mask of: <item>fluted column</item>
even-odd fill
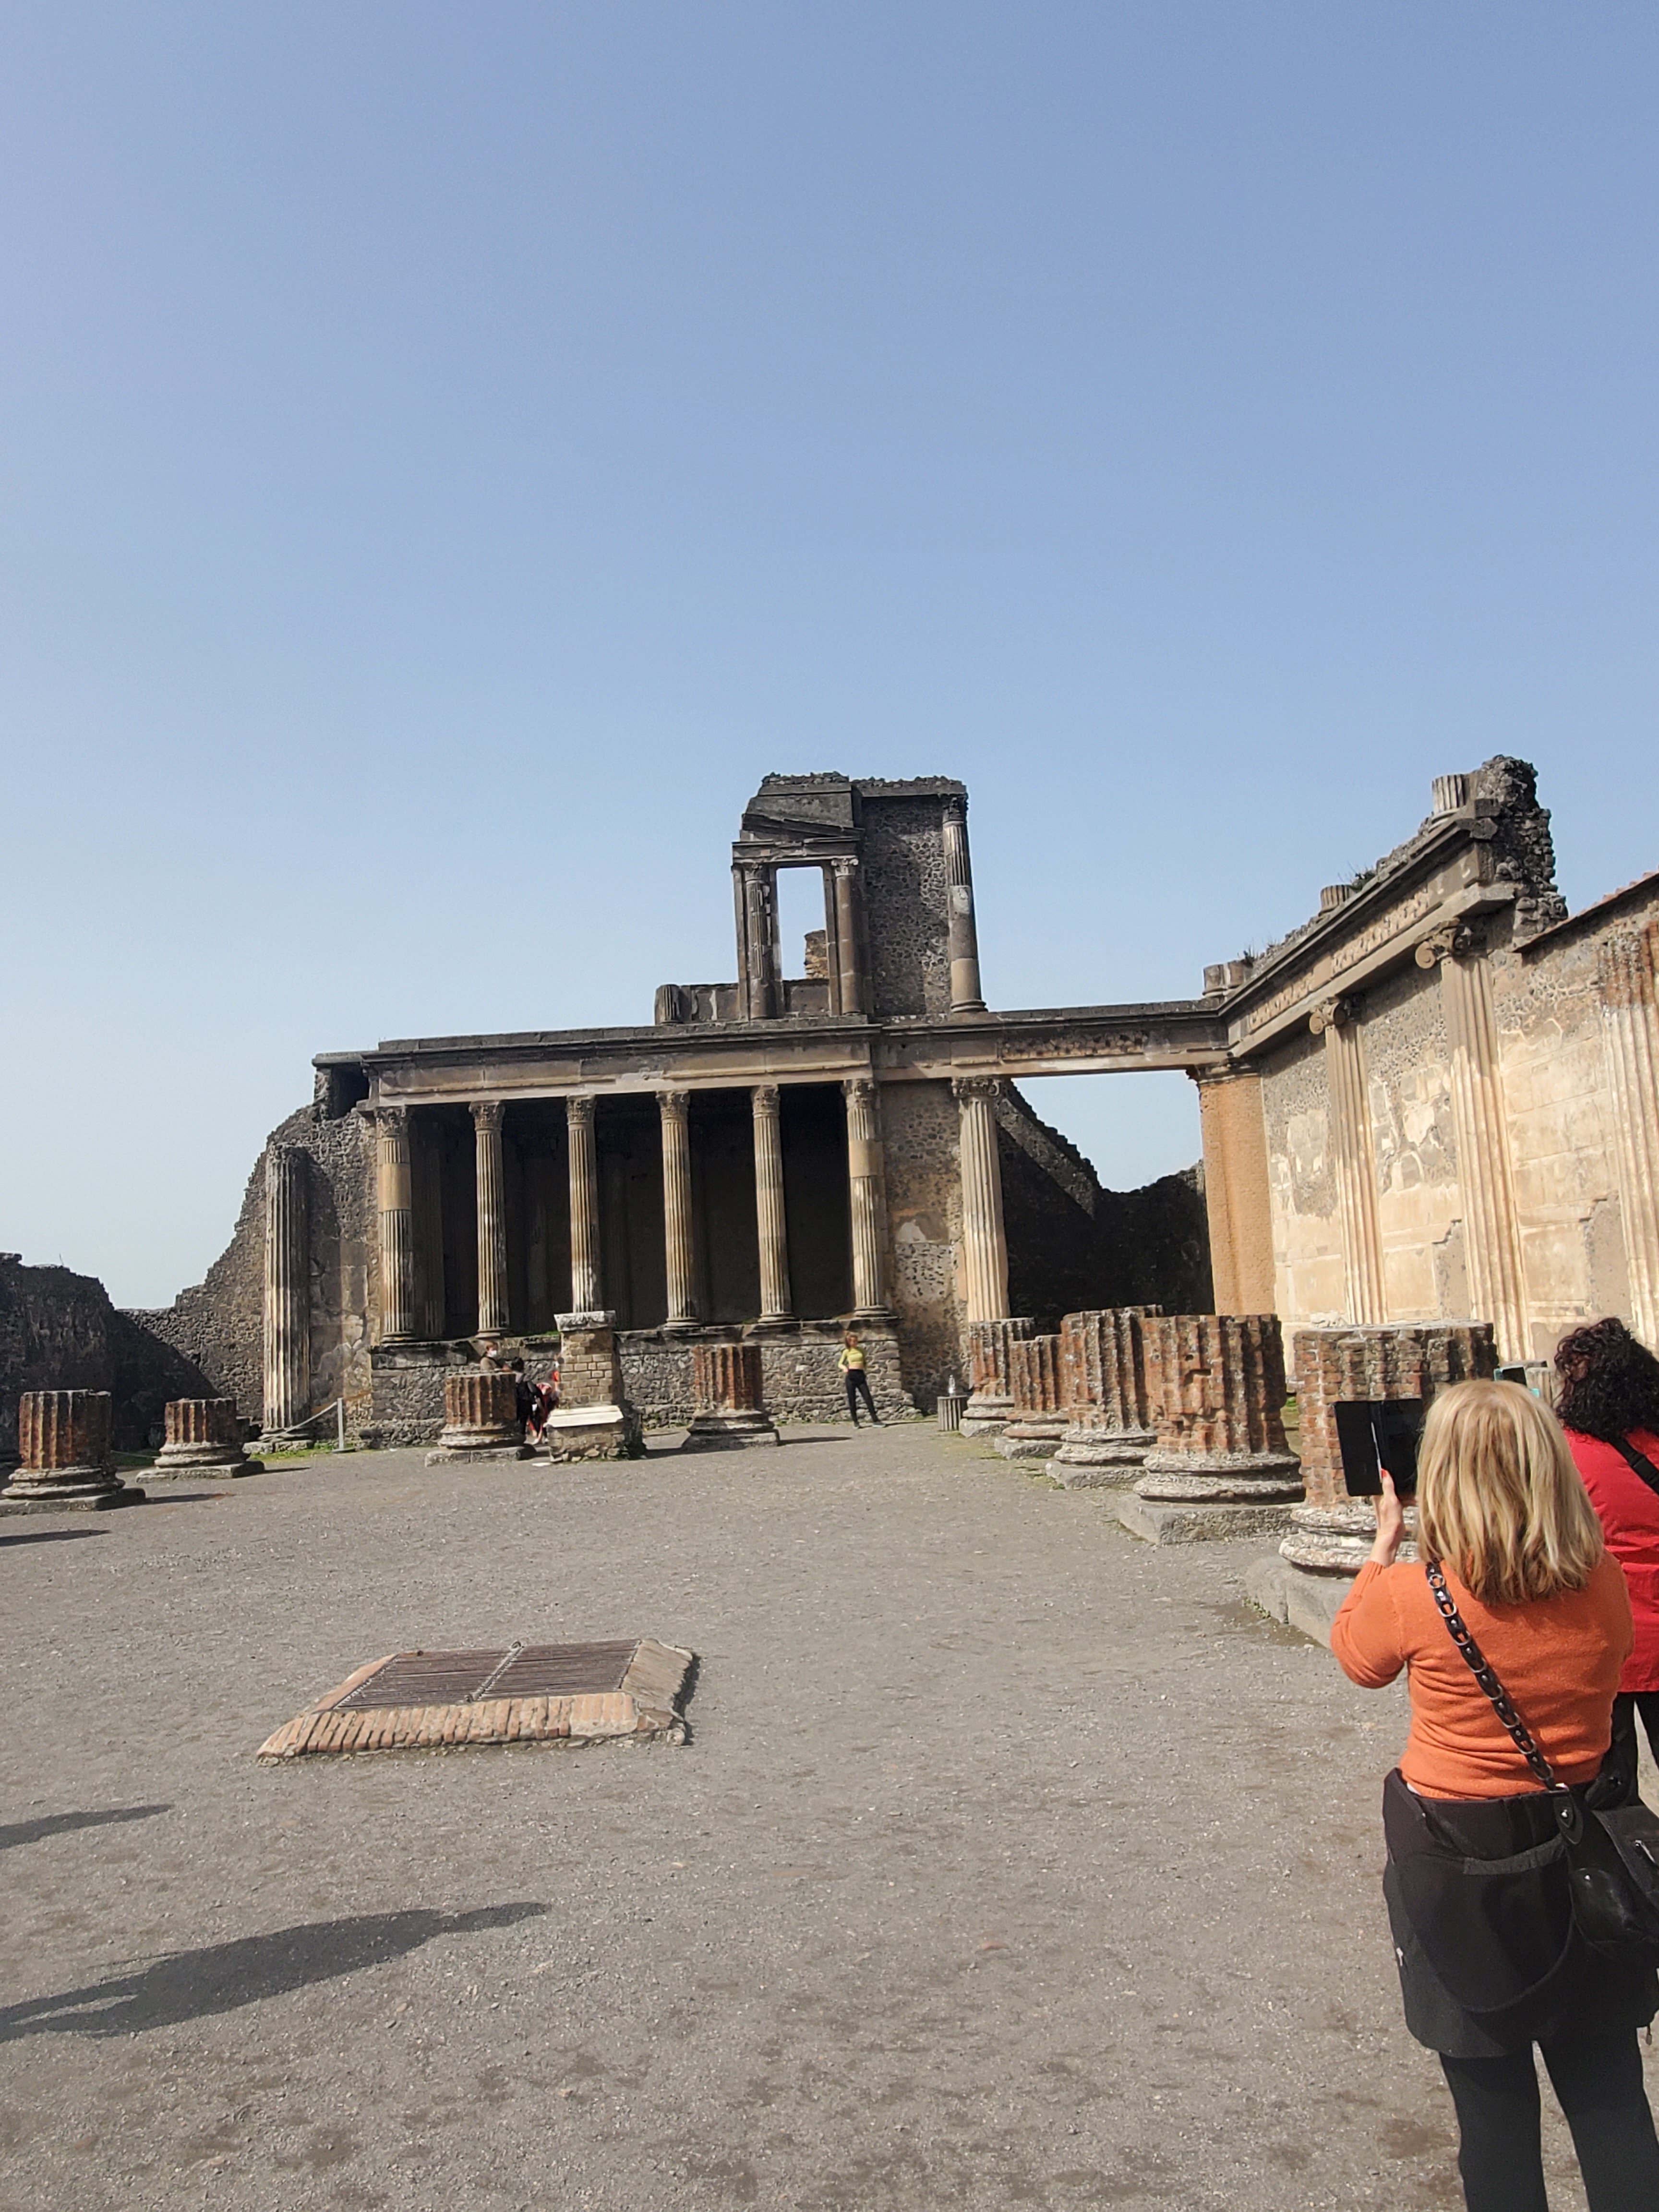
[[[594,1098],[579,1096],[566,1098],[569,1206],[572,1310],[587,1314],[601,1309],[602,1293],[599,1255],[599,1184],[594,1135]]]
[[[1341,998],[1318,1010],[1310,1020],[1315,1034],[1323,1034],[1338,1213],[1344,1258],[1346,1317],[1354,1325],[1382,1324],[1387,1318],[1377,1200],[1376,1173],[1362,1026],[1353,1002]]]
[[[966,800],[962,797],[949,797],[944,802],[943,840],[947,884],[951,1012],[983,1011],[966,819]]]
[[[951,1085],[960,1113],[959,1146],[963,1200],[964,1319],[969,1324],[1005,1317],[1008,1309],[1008,1267],[995,1109],[1001,1092],[1001,1083],[994,1078],[956,1079]]]
[[[759,862],[733,862],[738,927],[739,977],[745,1013],[749,1018],[770,1018],[779,1012],[777,984],[778,967],[774,872]]]
[[[658,1093],[661,1121],[665,1230],[668,1311],[665,1327],[672,1330],[696,1328],[698,1321],[695,1292],[695,1250],[689,1121],[690,1093],[681,1090]]]
[[[869,1078],[854,1078],[842,1084],[847,1105],[854,1314],[870,1321],[890,1319],[885,1279],[885,1200],[884,1157],[876,1085]]]
[[[834,915],[840,1012],[861,1014],[865,1010],[863,976],[860,955],[860,935],[858,912],[858,862],[852,857],[841,857],[832,862]]]
[[[471,1107],[475,1125],[478,1297],[477,1335],[493,1338],[505,1334],[509,1327],[505,1189],[502,1146],[503,1103],[498,1100],[477,1101]]]
[[[1609,1119],[1619,1185],[1632,1330],[1650,1348],[1659,1343],[1659,1009],[1656,1005],[1654,934],[1651,928],[1640,933],[1616,936],[1603,945],[1598,956],[1604,1051],[1611,1109]]]
[[[295,1147],[271,1145],[265,1160],[263,1426],[268,1432],[285,1430],[303,1419],[309,1410],[309,1251],[306,1154]],[[411,1284],[407,1170],[407,1115],[393,1108],[380,1115],[379,1168],[381,1248],[382,1336],[391,1335],[397,1310],[388,1302],[397,1272],[394,1253],[388,1251],[387,1176],[388,1121],[393,1122],[404,1163],[401,1254],[404,1333],[408,1334],[408,1297]]]
[[[775,1324],[793,1319],[787,1241],[787,1220],[780,1121],[780,1096],[777,1085],[757,1085],[752,1093],[754,1156],[758,1235],[762,1324]]]
[[[441,1157],[434,1133],[424,1120],[413,1123],[410,1129],[412,1216],[416,1254],[416,1326],[420,1335],[429,1341],[443,1338],[446,1330],[447,1306],[442,1230]]]
[[[1441,961],[1442,996],[1451,1054],[1451,1098],[1463,1212],[1468,1282],[1473,1316],[1493,1322],[1501,1357],[1512,1361],[1526,1358],[1529,1352],[1522,1260],[1488,963],[1478,951],[1465,957],[1454,953]]]

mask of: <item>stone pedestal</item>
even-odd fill
[[[1036,1333],[1035,1319],[1030,1316],[972,1322],[968,1328],[970,1395],[962,1419],[962,1432],[967,1435],[998,1435],[1013,1413],[1010,1361],[1012,1345],[1031,1338]]]
[[[637,1458],[645,1453],[639,1416],[625,1398],[613,1311],[606,1310],[561,1314],[557,1318],[561,1338],[561,1406],[549,1419],[544,1431],[544,1446],[554,1462]]]
[[[1155,1439],[1147,1392],[1141,1322],[1160,1310],[1148,1307],[1081,1311],[1064,1317],[1060,1337],[1061,1376],[1067,1423],[1060,1447],[1050,1462],[1049,1473],[1066,1488],[1127,1486],[1135,1479]]]
[[[124,1484],[114,1472],[111,1444],[112,1401],[109,1393],[79,1390],[23,1392],[19,1408],[20,1464],[0,1494],[0,1513],[107,1510],[144,1501],[144,1491]]]
[[[516,1378],[511,1372],[486,1368],[447,1374],[444,1376],[445,1422],[437,1449],[427,1455],[427,1464],[524,1460],[532,1455],[516,1414]]]
[[[264,1462],[249,1457],[244,1447],[240,1421],[234,1399],[169,1401],[164,1408],[164,1443],[150,1472],[152,1480],[210,1474],[216,1478],[236,1478],[263,1472]]]
[[[1118,1516],[1131,1531],[1157,1543],[1207,1540],[1279,1532],[1288,1526],[1290,1510],[1304,1495],[1298,1462],[1287,1445],[1282,1419],[1285,1387],[1280,1328],[1275,1316],[1148,1316],[1142,1323],[1147,1385],[1158,1434],[1138,1481],[1118,1502]]]
[[[781,1442],[775,1425],[763,1405],[763,1356],[758,1343],[697,1344],[692,1351],[696,1408],[681,1450],[775,1446]]]
[[[1064,1408],[1060,1363],[1060,1338],[1057,1335],[1038,1335],[1010,1342],[1009,1370],[1012,1405],[1010,1416],[996,1443],[999,1452],[1008,1459],[1049,1459],[1057,1451],[1069,1422]]]

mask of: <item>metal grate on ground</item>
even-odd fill
[[[690,1652],[645,1638],[576,1644],[517,1644],[480,1650],[406,1650],[368,1663],[267,1739],[257,1755],[270,1760],[313,1754],[534,1741],[577,1744],[605,1741],[685,1741],[686,1729],[681,1707],[695,1657]]]

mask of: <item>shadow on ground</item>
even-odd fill
[[[87,1537],[101,1536],[110,1533],[105,1528],[79,1528],[70,1529],[25,1531],[0,1536],[0,1546],[11,1547],[33,1543],[46,1543],[77,1540]]]
[[[128,1822],[155,1817],[173,1809],[169,1804],[152,1804],[94,1811],[61,1813],[0,1826],[0,1851],[40,1841],[50,1837],[87,1828]]]
[[[106,2037],[137,2033],[238,2008],[405,1955],[440,1936],[471,1934],[509,1926],[549,1911],[544,1903],[518,1902],[456,1913],[415,1910],[302,1924],[197,1950],[167,1954],[134,1974],[0,2008],[0,2043],[42,2033],[74,2033]]]

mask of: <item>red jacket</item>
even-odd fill
[[[1631,1599],[1635,1633],[1634,1649],[1623,1670],[1620,1686],[1621,1692],[1659,1692],[1659,1496],[1640,1479],[1614,1446],[1568,1428],[1565,1432],[1571,1453],[1600,1518],[1609,1548],[1623,1567]],[[1659,1436],[1638,1429],[1626,1441],[1659,1468]]]

